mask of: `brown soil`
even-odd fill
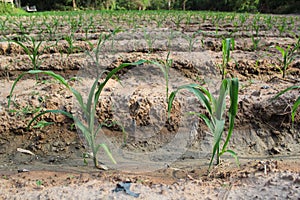
[[[170,92],[181,85],[189,83],[200,83],[214,94],[218,91],[221,77],[217,65],[222,62],[221,37],[235,37],[235,50],[231,52],[232,58],[228,66],[227,77],[238,77],[240,82],[239,108],[234,131],[229,147],[237,153],[241,164],[238,168],[233,158],[225,154],[220,165],[213,167],[209,174],[207,171],[212,147],[213,137],[209,132],[203,121],[185,114],[190,111],[206,112],[197,100],[189,92],[183,92],[176,98],[170,120],[166,121],[165,80],[159,67],[149,64],[129,67],[118,74],[118,79],[111,79],[101,95],[96,114],[99,122],[106,122],[113,126],[105,128],[97,138],[97,142],[106,142],[118,163],[113,165],[103,150],[99,152],[99,159],[110,168],[107,172],[95,169],[91,160],[87,156],[90,152],[82,134],[74,128],[72,120],[60,114],[47,114],[38,119],[54,123],[43,128],[33,127],[27,129],[28,122],[38,113],[50,109],[60,109],[78,116],[81,112],[72,94],[60,84],[46,76],[39,76],[37,81],[34,76],[27,75],[20,80],[16,87],[11,107],[7,107],[7,101],[14,79],[24,71],[31,69],[32,65],[27,55],[18,45],[4,41],[4,36],[14,39],[22,35],[15,28],[4,31],[0,38],[0,68],[0,174],[0,199],[131,199],[132,197],[122,192],[116,193],[112,192],[117,183],[124,181],[132,182],[131,190],[140,194],[140,199],[270,199],[298,199],[300,195],[300,124],[300,115],[296,114],[294,128],[291,123],[291,113],[292,105],[299,96],[299,90],[293,90],[276,99],[272,100],[278,92],[290,86],[300,84],[300,58],[299,49],[287,71],[287,77],[283,79],[278,68],[280,55],[275,46],[287,47],[297,42],[289,30],[280,35],[275,26],[268,29],[267,25],[262,23],[258,38],[261,42],[255,50],[250,36],[254,33],[246,27],[253,22],[251,16],[245,24],[235,27],[227,21],[219,22],[218,33],[212,19],[208,19],[203,23],[196,22],[199,16],[195,15],[190,23],[177,24],[171,20],[158,28],[154,22],[147,24],[142,20],[137,22],[142,28],[133,27],[124,22],[119,23],[123,30],[108,40],[101,49],[99,65],[97,69],[85,51],[93,52],[91,46],[95,47],[101,32],[108,33],[109,24],[98,24],[87,36],[81,27],[74,34],[74,51],[70,53],[68,44],[60,35],[69,33],[69,24],[61,25],[58,33],[49,37],[34,30],[29,33],[39,41],[43,40],[42,47],[51,46],[40,52],[41,69],[54,71],[67,79],[71,85],[83,93],[85,98],[95,78],[95,74],[103,70],[111,70],[123,63],[133,62],[143,59],[155,61],[166,60],[169,51],[173,62],[170,72]],[[292,32],[299,38],[299,18],[289,15],[296,23]],[[191,37],[199,28],[202,32],[196,35],[193,47],[189,46],[187,36]],[[120,128],[112,123],[116,121],[124,126],[126,134],[122,133]],[[145,38],[147,33],[154,40],[151,47]],[[24,16],[21,20],[26,24],[28,18]],[[274,16],[280,20],[282,16]],[[90,43],[85,42],[86,36]]]

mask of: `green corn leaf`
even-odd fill
[[[30,70],[26,73],[31,74],[36,74],[40,73],[48,75],[52,77],[56,80],[58,81],[69,89],[70,89],[70,87],[68,83],[61,75],[57,74],[52,71],[35,70],[34,70]]]
[[[216,123],[215,129],[213,133],[214,137],[214,141],[213,150],[211,158],[209,165],[209,170],[211,166],[214,158],[215,158],[217,151],[219,151],[220,142],[222,137],[222,132],[223,134],[225,124],[225,120],[221,120],[215,119]],[[216,156],[219,157],[219,155]]]
[[[298,108],[300,105],[300,95],[295,102],[292,108],[291,115],[292,119],[292,123],[294,123],[295,119],[296,112]],[[273,101],[274,100],[285,93],[291,90],[295,89],[299,89],[300,87],[300,85],[296,86],[297,85],[293,86],[292,86],[285,89],[278,93],[276,96],[271,99]]]
[[[86,122],[88,123],[91,130],[93,130],[94,118],[92,110],[94,110],[95,110],[97,105],[93,106],[93,109],[92,108],[93,99],[97,85],[98,85],[98,81],[101,76],[104,72],[99,75],[98,76],[95,80],[90,90],[89,95],[87,101],[86,107],[87,111],[86,116],[88,121]],[[99,102],[94,102],[95,104]]]
[[[62,114],[72,119],[74,119],[74,117],[69,113],[62,110],[47,110],[45,111],[44,111],[33,117],[29,123],[27,127],[27,129],[29,129],[31,125],[35,120],[36,122],[36,119],[43,115],[47,113]]]
[[[168,102],[168,117],[170,117],[170,115],[174,99],[175,99],[176,93],[180,90],[178,90],[171,92],[171,94],[169,95]]]
[[[34,70],[30,70],[27,72],[25,73],[32,74],[38,74],[40,73],[48,75],[52,77],[56,80],[60,82],[62,84],[73,93],[73,94],[76,98],[81,108],[84,112],[86,115],[87,113],[87,111],[83,101],[82,95],[75,89],[71,87],[70,86],[66,80],[60,75],[55,73],[52,71]]]
[[[40,73],[48,75],[52,77],[56,80],[60,82],[62,84],[73,93],[73,94],[76,98],[82,109],[85,113],[86,115],[86,108],[83,102],[82,96],[81,95],[78,91],[73,88],[69,86],[68,82],[61,76],[60,75],[55,73],[51,71],[35,70],[30,70],[27,72],[25,72],[19,75],[14,82],[11,89],[10,94],[8,101],[8,109],[10,106],[11,102],[11,98],[16,85],[24,75],[29,74],[40,74]]]
[[[30,48],[28,48],[22,43],[16,40],[14,40],[10,42],[13,42],[19,45],[25,52],[30,58],[31,60],[32,58],[31,53],[29,49]]]
[[[188,113],[191,114],[192,114],[197,116],[201,118],[206,124],[211,132],[214,133],[215,127],[214,123],[205,115],[201,113],[191,112]]]
[[[91,134],[89,128],[82,123],[79,119],[75,118],[74,119],[74,120],[76,127],[80,129],[88,143],[90,147],[94,147],[91,145],[93,144]]]
[[[232,135],[234,126],[234,121],[237,113],[238,107],[238,98],[239,86],[239,82],[237,78],[233,78],[232,80],[231,78],[229,89],[230,100],[229,117],[229,128],[227,136],[224,144],[223,145],[222,150],[223,152],[226,148]]]
[[[105,151],[106,153],[114,164],[117,164],[116,160],[114,159],[109,149],[105,143],[101,143],[103,144],[99,144],[96,149],[97,150],[96,153],[98,151],[101,146]]]
[[[292,86],[285,89],[280,92],[274,97],[271,99],[273,100],[277,98],[283,94],[291,90],[295,89],[299,89],[300,88],[300,84],[299,86],[294,85],[296,86]]]
[[[294,104],[292,108],[292,120],[293,124],[295,120],[295,115],[297,110],[300,105],[300,96],[299,96]]]
[[[224,150],[226,151],[222,151],[220,154],[220,156],[227,152],[227,153],[231,154],[231,156],[235,158],[235,161],[238,166],[240,165],[240,163],[237,155],[234,151],[230,150]]]
[[[223,45],[225,49],[224,50],[226,51],[224,51],[227,62],[230,60],[230,56],[231,44],[232,39],[230,38],[226,38],[224,42],[223,40]]]
[[[188,85],[183,85],[177,88],[178,89],[174,91],[170,94],[168,102],[168,112],[170,113],[172,106],[173,101],[177,93],[181,90],[185,89],[193,93],[198,99],[205,107],[211,116],[213,116],[213,111],[209,100],[213,98],[212,97],[206,89],[205,89],[201,86],[197,84],[186,84]],[[207,97],[208,95],[208,99]]]
[[[222,119],[225,108],[225,104],[226,96],[228,89],[228,85],[229,81],[228,79],[224,79],[222,82],[221,87],[220,85],[219,97],[217,101],[215,106],[215,110],[216,114],[215,115],[218,120]]]
[[[205,107],[212,117],[213,113],[213,111],[209,100],[211,99],[207,98],[207,93],[210,93],[201,86],[197,84],[190,84],[179,88],[182,89],[186,89],[194,94],[198,99]],[[210,94],[209,97],[211,98]]]
[[[92,136],[93,137],[95,138],[95,134],[96,135],[94,131],[95,119],[96,106],[94,106],[90,113],[89,112],[90,116],[89,121],[90,119],[88,126],[89,124],[89,129]]]
[[[106,84],[110,79],[113,76],[119,71],[124,68],[129,66],[133,66],[136,65],[134,66],[140,65],[148,61],[144,60],[139,60],[139,61],[132,63],[124,63],[119,66],[108,73],[108,74],[103,82],[99,85],[98,90],[97,90],[94,98],[94,102],[98,102],[100,95],[103,89]],[[95,104],[94,106],[96,106]]]
[[[14,90],[16,86],[16,85],[23,76],[27,74],[27,72],[23,72],[25,73],[20,74],[15,80],[10,91],[9,97],[8,100],[8,109],[10,107],[12,95]]]
[[[70,90],[77,100],[77,103],[78,101],[80,107],[83,111],[86,116],[88,116],[88,112],[86,107],[83,101],[83,98],[81,94],[75,89],[71,87],[70,86]]]
[[[283,56],[285,52],[284,49],[279,46],[276,46],[276,50],[277,48],[278,52],[279,50],[282,55]]]
[[[105,69],[104,71],[100,73],[94,82],[91,89],[90,90],[87,102],[87,110],[89,114],[91,111],[92,103],[93,103],[93,99],[97,85],[98,85],[98,81],[101,76],[106,72],[107,72]],[[98,102],[94,102],[95,103],[99,102],[97,101]]]

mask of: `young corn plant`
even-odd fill
[[[183,36],[186,41],[187,41],[189,46],[188,47],[189,52],[193,52],[192,51],[194,47],[194,45],[197,41],[197,38],[196,38],[199,33],[201,33],[201,30],[200,30],[196,32],[194,32],[190,37],[188,34],[184,34]]]
[[[120,28],[116,28],[112,33],[108,34],[100,34],[100,35],[95,48],[90,52],[91,51],[86,52],[88,56],[92,59],[93,63],[98,65],[100,62],[100,54],[103,47],[106,41],[112,37],[116,34],[122,31],[121,30]],[[87,41],[90,47],[91,49],[93,45],[88,41]],[[113,43],[111,46],[113,50]]]
[[[10,94],[8,101],[8,107],[10,107],[12,95],[16,85],[23,76],[27,74],[44,74],[49,76],[53,78],[57,81],[65,86],[75,97],[80,107],[83,114],[83,119],[75,116],[63,110],[48,110],[41,112],[32,118],[28,125],[27,129],[41,116],[47,113],[62,114],[74,120],[76,127],[82,132],[84,137],[92,151],[92,157],[95,168],[103,169],[103,166],[99,165],[97,154],[100,148],[103,148],[113,163],[117,163],[116,162],[109,149],[105,143],[96,144],[96,137],[100,132],[103,126],[107,125],[102,123],[96,126],[97,119],[95,119],[96,110],[96,106],[98,105],[99,98],[103,89],[108,81],[119,71],[128,66],[131,66],[143,64],[146,61],[141,60],[134,63],[124,63],[119,66],[111,71],[107,74],[102,82],[98,82],[105,72],[100,73],[95,80],[89,92],[88,98],[85,103],[82,94],[72,87],[68,83],[63,77],[51,71],[33,70],[28,71],[23,73],[17,77],[13,84],[11,89]]]
[[[67,57],[69,57],[69,56],[77,51],[80,51],[80,48],[74,45],[75,39],[74,40],[74,36],[72,33],[71,35],[67,35],[63,38],[67,41],[68,45],[67,52]]]
[[[256,38],[252,35],[251,34],[252,46],[253,51],[256,51],[258,48],[259,44],[261,40],[260,38]]]
[[[49,46],[47,46],[41,49],[40,48],[43,41],[39,41],[39,42],[34,39],[34,37],[29,36],[25,36],[25,38],[29,41],[30,45],[30,47],[27,47],[25,44],[18,40],[11,40],[11,42],[15,43],[21,47],[28,56],[30,60],[34,70],[35,70],[39,68],[41,63],[40,58],[41,53],[39,51],[43,52],[46,49],[51,47]],[[38,79],[38,77],[36,74],[36,79]]]
[[[298,49],[300,48],[299,43],[300,45],[300,39],[299,37],[297,44],[292,48],[290,45],[285,49],[279,46],[276,46],[276,48],[281,54],[281,60],[279,60],[282,66],[280,67],[279,68],[282,74],[282,77],[285,78],[286,74],[286,72],[290,64],[292,63],[296,56],[295,54]]]
[[[159,62],[153,61],[147,61],[147,62],[155,65],[158,66],[163,73],[165,81],[166,91],[166,101],[168,104],[169,90],[169,73],[171,66],[172,68],[173,63],[173,59],[169,59],[170,53],[169,51],[167,57],[165,61],[161,60]]]
[[[154,51],[154,47],[153,47],[154,45],[154,41],[155,43],[156,39],[154,35],[151,35],[151,32],[147,33],[146,29],[145,31],[144,29],[144,37],[147,43],[148,47],[148,53],[152,53]]]
[[[224,80],[226,75],[226,69],[231,58],[230,53],[232,49],[233,51],[235,44],[234,39],[230,38],[227,38],[222,40],[222,63],[223,64],[219,65],[220,71],[222,78],[222,80]]]
[[[282,36],[282,35],[285,31],[287,27],[287,25],[286,18],[282,18],[281,24],[278,26],[279,35]]]
[[[201,118],[205,123],[213,135],[214,137],[212,154],[209,165],[209,170],[211,167],[214,159],[216,156],[216,164],[220,164],[220,157],[225,153],[230,153],[235,159],[238,165],[239,165],[237,154],[232,150],[226,148],[231,138],[233,132],[234,124],[234,120],[236,116],[238,108],[238,100],[239,82],[237,78],[231,79],[224,79],[220,87],[219,94],[218,98],[216,98],[206,89],[202,86],[198,84],[190,84],[181,86],[170,94],[168,102],[168,112],[169,114],[172,108],[172,103],[177,93],[181,90],[187,90],[194,94],[201,103],[206,109],[208,113],[208,116],[204,114],[200,113],[192,112],[191,113]],[[226,96],[229,94],[230,100],[230,106],[228,112],[229,126],[226,138],[221,149],[221,142],[225,127],[226,117],[225,111],[226,109]]]
[[[300,105],[300,95],[295,102],[292,108],[291,113],[292,122],[292,126],[294,126],[295,117],[296,113],[297,110]],[[292,86],[285,89],[277,94],[273,99],[275,99],[287,92],[294,89],[300,89],[300,85],[297,86],[297,85],[293,86]]]

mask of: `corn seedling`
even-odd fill
[[[108,81],[119,71],[126,67],[131,66],[143,64],[146,61],[141,60],[134,63],[124,63],[119,66],[108,73],[104,78],[103,82],[99,83],[99,81],[104,72],[100,73],[95,80],[91,88],[86,102],[84,102],[83,97],[77,90],[70,86],[66,80],[61,76],[51,71],[33,70],[28,71],[23,73],[17,77],[13,84],[8,101],[8,107],[10,107],[11,102],[11,98],[15,87],[18,82],[24,75],[29,74],[44,74],[49,76],[53,78],[57,81],[65,86],[75,97],[80,107],[83,114],[83,119],[87,120],[82,120],[78,118],[63,110],[48,110],[41,112],[32,118],[29,123],[27,128],[30,128],[31,124],[37,120],[41,116],[47,113],[62,114],[74,120],[76,127],[83,133],[84,137],[92,151],[92,157],[94,164],[95,168],[101,168],[98,162],[97,154],[101,146],[103,148],[113,163],[116,163],[110,151],[105,143],[97,144],[95,142],[96,137],[99,133],[103,126],[107,126],[107,124],[103,123],[96,125],[97,118],[95,119],[96,110],[96,106],[98,105],[99,98],[103,89]]]
[[[260,38],[256,38],[252,35],[251,34],[252,47],[254,51],[256,51],[258,47],[259,43],[261,40]]]
[[[222,40],[222,64],[220,65],[219,66],[222,78],[222,80],[225,79],[226,71],[227,66],[228,68],[228,64],[231,58],[230,53],[232,49],[233,51],[235,44],[234,39],[230,38],[227,38]]]
[[[26,34],[26,28],[23,23],[24,22],[21,21],[13,23],[18,27],[18,31],[16,31],[22,35]]]
[[[41,180],[36,180],[36,185],[37,187],[41,187],[43,183]]]
[[[172,41],[176,36],[176,32],[175,31],[171,29],[170,32],[170,33],[167,39],[167,45],[168,49],[171,49],[172,45]]]
[[[295,118],[296,112],[297,110],[300,105],[300,95],[295,102],[292,108],[291,113],[292,123],[294,127],[294,125]],[[282,91],[277,94],[273,99],[275,99],[287,92],[294,89],[300,89],[300,85],[296,86],[297,85],[289,87]]]
[[[282,18],[282,22],[281,23],[278,27],[279,33],[281,37],[282,35],[285,31],[287,27],[286,18]]]
[[[159,62],[153,61],[148,61],[148,62],[157,66],[158,66],[163,73],[165,81],[166,91],[166,101],[168,104],[169,90],[169,73],[171,66],[172,68],[173,60],[171,59],[169,59],[170,53],[169,51],[167,57],[165,61],[161,60]]]
[[[279,60],[282,66],[280,67],[279,68],[283,76],[284,79],[286,75],[286,72],[289,66],[293,61],[295,57],[295,53],[299,48],[299,40],[300,42],[299,38],[298,41],[296,45],[292,48],[290,45],[285,49],[279,46],[276,46],[276,48],[281,54],[281,60]]]
[[[189,91],[194,94],[201,103],[206,109],[209,115],[209,116],[201,113],[191,112],[190,114],[196,115],[203,120],[210,130],[214,137],[213,147],[212,154],[209,165],[209,170],[211,166],[215,157],[216,157],[216,164],[220,164],[220,157],[226,152],[231,154],[235,159],[238,165],[239,163],[237,155],[234,151],[227,149],[227,146],[232,135],[234,126],[234,120],[237,113],[238,107],[238,98],[239,82],[237,78],[231,79],[224,79],[220,87],[219,93],[219,97],[215,98],[209,91],[200,85],[196,84],[190,84],[181,86],[170,94],[168,102],[168,113],[170,113],[172,107],[172,103],[176,95],[179,91],[184,89]],[[230,106],[228,115],[229,121],[229,127],[227,135],[224,143],[221,149],[221,142],[223,133],[224,133],[226,117],[225,113],[226,105],[226,96],[229,94],[230,100]]]
[[[41,63],[40,58],[39,60],[41,53],[39,52],[40,50],[40,48],[43,41],[41,41],[37,42],[34,38],[34,37],[29,36],[25,36],[25,37],[31,44],[30,48],[29,46],[28,48],[25,44],[20,41],[16,40],[11,40],[11,42],[15,43],[21,47],[28,56],[30,59],[33,66],[34,71],[35,70],[39,68]],[[43,51],[50,47],[45,47],[41,50]],[[38,79],[38,76],[36,76],[36,79]]]
[[[100,34],[96,47],[92,50],[92,54],[91,52],[86,52],[87,54],[92,60],[94,64],[99,65],[100,61],[100,53],[102,52],[100,52],[102,48],[106,41],[117,33],[121,31],[120,29],[117,29],[112,32],[113,33],[107,34]],[[90,42],[89,44],[90,48],[92,47]]]
[[[75,46],[74,43],[75,42],[73,34],[69,35],[71,36],[68,35],[63,38],[67,41],[68,45],[67,52],[67,57],[68,57],[75,52],[79,50],[80,50],[80,48]]]
[[[175,23],[177,29],[181,28],[180,27],[181,22],[183,21],[184,17],[179,14],[177,15],[176,16],[175,20],[172,21]]]
[[[152,53],[154,49],[153,50],[154,43],[156,39],[155,36],[151,35],[151,32],[147,33],[146,29],[145,31],[144,29],[144,37],[147,43],[148,47],[148,53]]]
[[[190,37],[188,34],[184,34],[183,36],[186,40],[187,41],[189,46],[188,47],[189,52],[193,52],[192,51],[194,47],[194,45],[197,41],[196,35],[197,37],[198,33],[202,32],[201,31],[201,30],[196,31],[198,32],[194,32]]]

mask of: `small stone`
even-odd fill
[[[267,85],[265,85],[260,88],[262,89],[269,89],[271,87]]]

